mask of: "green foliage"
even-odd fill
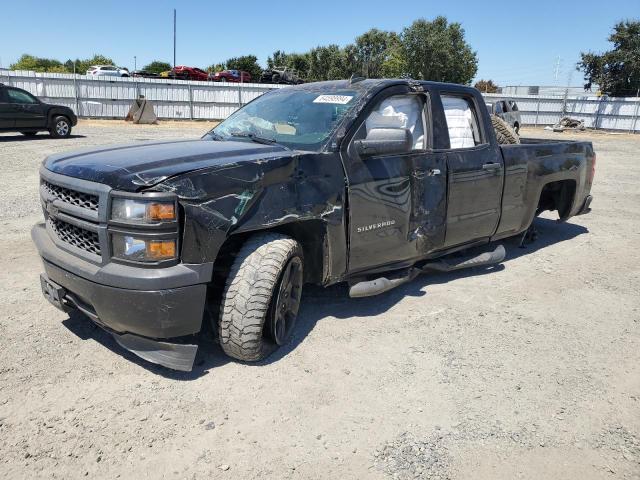
[[[307,78],[310,66],[310,53],[286,53],[280,50],[276,50],[267,60],[267,64],[268,68],[281,67],[287,67],[296,70],[302,78]]]
[[[586,83],[585,88],[590,88],[593,83],[600,85],[600,90],[612,96],[635,96],[640,88],[640,20],[626,20],[615,25],[614,30],[608,39],[613,45],[613,49],[601,54],[597,54],[590,52],[581,54],[581,60],[577,65],[577,69],[583,71]]]
[[[382,78],[384,75],[384,66],[392,52],[391,47],[397,46],[399,40],[396,33],[383,31],[373,28],[356,38],[353,52],[356,66],[360,74],[369,78]]]
[[[170,63],[155,60],[148,64],[149,65],[144,66],[143,70],[152,73],[158,74],[164,71],[168,71],[172,68]]]
[[[353,43],[341,48],[337,45],[318,46],[307,53],[299,54],[288,54],[280,50],[274,52],[267,62],[268,66],[285,66],[297,69],[307,81],[317,81],[349,78],[353,74],[374,78],[393,77],[397,78],[406,77],[469,84],[477,71],[477,57],[464,38],[464,31],[459,23],[448,23],[444,17],[437,17],[434,21],[418,20],[400,34],[378,30],[374,28],[357,37]]]
[[[431,21],[420,19],[414,22],[411,26],[404,29],[401,35],[402,49],[408,74],[413,78],[417,79],[464,84],[469,84],[477,72],[477,56],[464,39],[464,30],[459,23],[448,23],[445,17],[440,16]]]
[[[481,79],[475,83],[474,87],[480,91],[484,93],[497,93],[498,89],[498,86],[491,80],[487,80]]]
[[[15,70],[26,70],[38,72],[46,72],[65,73],[65,67],[59,60],[36,57],[28,54],[23,54],[16,63],[10,65],[10,69]]]
[[[226,67],[224,63],[216,63],[218,64],[213,64],[208,67],[207,67],[206,71],[210,73],[215,73],[226,69]]]

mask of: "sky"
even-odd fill
[[[582,51],[602,52],[610,48],[607,39],[616,21],[629,18],[640,19],[640,0],[592,0],[480,1],[452,0],[405,2],[386,0],[352,1],[344,0],[294,1],[166,0],[118,0],[53,2],[41,0],[1,0],[0,5],[0,66],[7,67],[24,53],[63,60],[70,58],[89,58],[96,52],[112,58],[117,65],[133,69],[135,55],[138,69],[155,59],[173,63],[173,8],[177,10],[177,64],[205,67],[233,56],[255,54],[262,66],[273,51],[302,52],[319,45],[334,43],[343,46],[353,41],[355,37],[371,28],[400,32],[418,18],[431,19],[442,14],[451,22],[460,22],[466,33],[466,39],[478,56],[477,78],[493,79],[498,85],[583,85],[582,74],[574,70]]]

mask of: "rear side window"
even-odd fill
[[[467,97],[448,95],[442,95],[441,97],[448,129],[450,142],[450,148],[454,149],[467,148],[472,148],[483,143],[480,133],[478,118],[472,99]]]

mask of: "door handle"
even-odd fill
[[[501,164],[499,163],[485,163],[487,164],[483,164],[482,168],[485,170],[497,170],[501,168]]]
[[[414,175],[415,178],[420,179],[424,178],[426,176],[430,177],[431,176],[436,176],[441,174],[441,170],[436,168],[435,168],[424,171],[420,170],[415,172]]]

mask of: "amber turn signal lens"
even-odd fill
[[[147,217],[149,220],[160,221],[171,221],[176,219],[175,211],[175,207],[173,203],[151,203],[147,205]]]
[[[147,242],[147,255],[149,259],[156,260],[161,260],[172,259],[176,257],[176,240],[153,240]]]

